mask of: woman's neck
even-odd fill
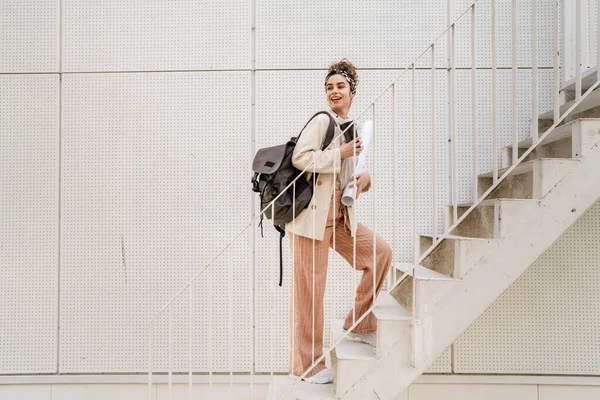
[[[340,118],[344,119],[348,119],[348,110],[331,110]]]

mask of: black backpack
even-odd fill
[[[261,236],[263,216],[269,219],[273,219],[273,225],[280,234],[280,275],[279,286],[282,286],[282,241],[285,234],[285,224],[292,221],[302,210],[308,207],[313,195],[313,183],[318,178],[313,175],[309,181],[302,176],[296,181],[295,190],[293,185],[274,202],[275,209],[274,216],[269,204],[302,172],[292,165],[292,157],[295,146],[302,133],[310,121],[320,114],[326,114],[329,118],[329,125],[321,149],[325,150],[333,140],[335,129],[335,122],[332,116],[326,111],[321,111],[312,116],[297,137],[292,137],[286,144],[260,149],[255,156],[252,167],[254,172],[252,180],[252,191],[259,193],[260,209],[265,211],[260,217]]]

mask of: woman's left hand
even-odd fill
[[[353,176],[350,180],[352,183],[347,187],[352,188],[354,187],[354,183],[352,182],[356,181],[357,189],[356,198],[359,198],[358,197],[362,191],[366,191],[370,187],[370,183],[371,179],[370,175],[368,172],[364,172],[356,176]]]

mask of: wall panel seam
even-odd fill
[[[59,30],[58,28],[59,41],[58,55],[59,61],[59,69],[58,74],[59,82],[58,129],[58,207],[58,246],[57,250],[58,254],[57,262],[56,291],[56,364],[55,370],[58,374],[60,370],[60,331],[61,305],[60,301],[61,277],[61,224],[62,215],[61,211],[62,203],[62,126],[63,117],[62,108],[63,103],[62,88],[63,82],[62,78],[63,62],[63,0],[59,0]]]

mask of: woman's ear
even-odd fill
[[[355,94],[356,93],[352,93],[351,96],[351,102],[354,100]]]

